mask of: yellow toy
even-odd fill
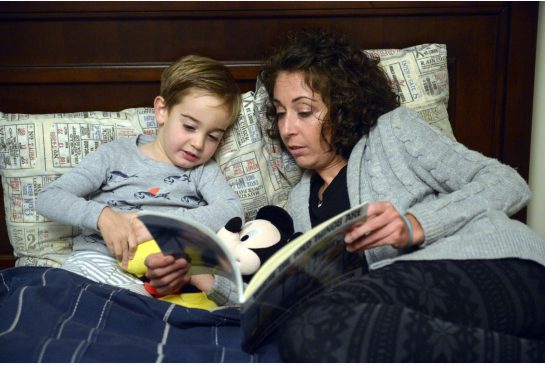
[[[212,301],[202,292],[197,292],[195,293],[186,293],[176,294],[158,297],[158,299],[186,307],[210,310],[218,307],[216,303]],[[144,263],[146,257],[153,253],[161,252],[161,251],[155,240],[149,240],[138,245],[133,259],[129,260],[126,271],[140,278],[144,276],[147,270],[147,269]],[[146,286],[146,290],[150,291],[150,286]],[[152,295],[156,296],[153,292]]]
[[[217,233],[218,237],[225,243],[235,259],[244,281],[248,282],[262,264],[275,252],[301,233],[294,232],[293,220],[283,208],[272,205],[268,205],[260,208],[254,220],[243,224],[241,217],[235,217],[229,220]],[[192,308],[210,309],[217,308],[217,304],[209,299],[204,292],[175,294],[161,297],[150,284],[145,282],[144,286],[148,292],[162,300]],[[138,245],[133,259],[129,261],[126,271],[138,277],[144,276],[147,270],[144,261],[147,256],[161,251],[155,240],[151,240]],[[192,258],[193,264],[204,260],[198,256],[204,253],[194,248],[186,247],[186,253]]]

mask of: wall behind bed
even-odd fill
[[[364,48],[402,48],[424,43],[442,43],[447,45],[450,86],[449,115],[456,138],[469,147],[514,166],[527,180],[528,174],[538,3],[506,2],[334,2],[0,2],[0,111],[6,113],[52,113],[86,111],[116,111],[132,107],[150,106],[158,90],[160,74],[166,65],[185,54],[196,53],[219,59],[231,68],[243,91],[254,90],[260,61],[285,31],[302,27],[321,26],[342,31]],[[0,205],[0,267],[12,266],[13,259],[5,225],[4,208]],[[525,220],[524,211],[517,218]]]

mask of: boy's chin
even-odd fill
[[[186,161],[177,161],[173,164],[180,168],[186,169],[190,169],[200,165],[201,163]]]

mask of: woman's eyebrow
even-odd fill
[[[302,99],[307,99],[311,101],[316,101],[315,99],[310,97],[304,96],[301,96],[297,97],[293,99],[292,98],[292,102],[294,102],[298,101]]]
[[[314,102],[316,101],[316,99],[306,96],[298,96],[291,100],[292,102],[296,102],[301,100],[302,99],[306,99],[311,101]],[[284,105],[278,99],[274,98],[272,102],[280,105]]]

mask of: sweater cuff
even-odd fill
[[[228,279],[223,276],[219,275],[214,275],[214,282],[211,289],[209,291],[205,292],[208,298],[216,303],[218,306],[222,306],[238,304],[237,301],[238,299],[234,284]]]
[[[436,212],[432,211],[428,209],[419,209],[416,207],[408,210],[405,212],[414,216],[423,229],[424,235],[424,242],[418,246],[425,247],[426,245],[436,241],[437,240],[448,235],[448,228],[443,219],[441,215]]]
[[[101,232],[98,227],[98,222],[100,215],[107,205],[98,203],[90,201],[86,209],[86,213],[81,223],[82,228],[90,229],[97,232]]]

